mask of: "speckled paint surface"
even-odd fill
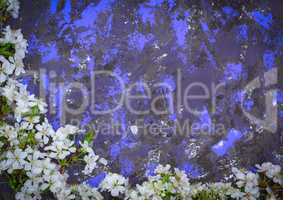
[[[45,99],[53,110],[48,116],[54,127],[58,128],[63,114],[65,118],[62,123],[76,123],[83,127],[92,124],[119,124],[120,135],[115,134],[105,135],[98,132],[93,144],[96,153],[108,159],[112,170],[130,178],[133,183],[143,180],[145,173],[152,173],[157,163],[169,163],[185,171],[194,180],[215,181],[229,178],[231,167],[236,166],[250,168],[253,164],[269,161],[283,165],[283,138],[282,131],[283,111],[282,66],[283,32],[282,3],[278,1],[259,2],[241,4],[236,1],[225,3],[221,1],[199,1],[195,3],[188,1],[163,0],[135,1],[102,0],[98,1],[47,0],[35,1],[26,0],[21,2],[20,20],[12,22],[13,27],[21,28],[29,44],[27,57],[25,61],[27,69],[38,71],[45,70],[45,74],[40,77],[45,93]],[[70,88],[63,99],[65,90],[61,91],[58,87],[73,81],[83,83],[89,92],[91,81],[90,73],[94,70],[109,70],[120,76],[126,85],[137,83],[147,83],[150,87],[159,81],[170,85],[173,93],[177,92],[176,78],[178,70],[182,71],[181,83],[185,86],[197,81],[209,86],[213,84],[225,83],[225,87],[220,90],[216,97],[216,110],[212,112],[211,100],[192,101],[188,103],[195,109],[205,111],[200,115],[194,115],[175,108],[170,114],[159,115],[149,114],[138,116],[128,111],[124,106],[110,115],[93,115],[88,106],[82,114],[76,115],[62,111],[62,103],[66,101],[69,107],[76,108],[85,96]],[[274,87],[278,88],[278,92],[274,99],[274,106],[278,106],[278,127],[275,133],[268,132],[250,123],[239,108],[242,91],[246,84],[274,68],[278,68],[278,82]],[[121,89],[117,81],[101,77],[97,82],[95,108],[99,110],[109,109],[119,100]],[[224,133],[219,134],[213,130],[204,135],[200,134],[177,136],[170,134],[175,121],[182,122],[186,121],[210,124],[222,124],[226,127]],[[244,109],[264,119],[264,95],[268,89],[260,88],[244,101]],[[154,123],[169,125],[166,134],[144,135],[140,134],[134,135],[129,128],[137,120],[143,120],[146,125]],[[89,179],[89,183],[96,186],[103,177],[103,171],[88,177],[78,176],[79,181]],[[39,95],[39,82],[35,83],[29,75],[22,80],[29,85],[29,90]],[[137,108],[145,109],[151,101],[143,101],[133,105]],[[164,91],[152,88],[154,95],[158,95]],[[139,87],[136,92],[144,95],[144,87]],[[158,103],[162,106],[166,106],[166,94],[163,94],[165,100]],[[50,91],[51,84],[55,84],[58,91]],[[54,72],[54,76],[49,74]]]

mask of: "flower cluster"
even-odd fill
[[[261,165],[256,165],[256,174],[250,171],[240,170],[234,167],[232,170],[236,179],[236,185],[242,192],[241,196],[240,194],[241,199],[255,200],[263,197],[266,199],[274,200],[283,195],[283,176],[281,167],[278,165],[274,165],[268,162]]]
[[[141,185],[137,185],[136,188],[128,190],[125,194],[125,198],[131,200],[141,200],[154,199],[158,200],[171,199],[183,200],[181,199],[192,200],[199,200],[206,199],[210,200],[223,199],[235,199],[254,200],[262,198],[272,200],[282,197],[282,172],[280,166],[269,163],[263,163],[261,166],[257,164],[258,170],[256,173],[248,171],[240,170],[236,168],[231,169],[235,177],[235,182],[231,183],[226,183],[222,182],[201,184],[203,183],[191,184],[188,178],[184,172],[177,169],[172,170],[171,166],[168,165],[164,166],[160,165],[156,168],[154,176],[149,176],[147,181],[143,182]],[[262,182],[267,180],[259,176],[263,173],[269,178],[268,183],[262,184]],[[280,192],[275,195],[276,190]],[[277,188],[273,189],[274,185]]]
[[[115,197],[119,197],[121,195],[126,193],[128,185],[128,180],[122,176],[118,174],[112,173],[108,173],[104,179],[100,184],[99,187],[101,190],[102,191],[106,191],[111,193],[111,196]]]
[[[99,163],[105,166],[107,165],[107,160],[103,158],[101,158],[97,155],[96,155],[91,147],[90,147],[88,142],[86,140],[84,143],[80,143],[82,151],[83,152],[87,153],[86,154],[83,158],[83,159],[86,164],[84,170],[82,172],[86,175],[91,174],[96,167],[97,167],[98,163]]]
[[[55,131],[48,121],[45,116],[47,106],[44,102],[28,92],[27,87],[15,79],[22,73],[24,73],[23,62],[27,47],[27,42],[23,37],[21,30],[12,30],[8,25],[3,32],[3,36],[0,40],[0,93],[1,99],[9,109],[5,113],[1,113],[0,126],[0,172],[6,176],[10,185],[16,192],[16,199],[41,199],[42,194],[49,193],[53,195],[56,199],[88,199],[101,199],[98,191],[94,188],[90,187],[84,183],[73,185],[68,184],[68,175],[65,169],[74,163],[85,164],[84,174],[90,175],[97,166],[101,165],[105,165],[107,162],[95,154],[89,143],[92,138],[88,136],[87,140],[81,141],[80,145],[76,145],[74,141],[74,136],[80,132],[79,128],[69,125],[62,127]],[[11,5],[16,2],[10,1]]]
[[[136,188],[128,193],[128,198],[133,200],[137,199],[141,200],[150,199],[191,199],[191,194],[192,196],[191,190],[192,188],[189,182],[189,180],[184,172],[174,168],[174,171],[171,171],[171,166],[169,165],[164,166],[160,165],[155,169],[155,176],[149,176],[147,181],[142,183],[142,185],[137,185]]]
[[[7,6],[7,10],[12,16],[12,17],[16,19],[17,17],[18,19],[19,12],[20,4],[18,0],[7,0],[6,2]]]
[[[239,188],[244,188],[245,196],[248,199],[257,199],[259,196],[259,190],[258,183],[259,175],[251,172],[245,172],[240,170],[236,168],[233,168],[232,171],[233,172],[235,176],[237,181],[236,184]]]
[[[261,164],[263,165],[256,165],[257,169],[258,167],[258,172],[263,173],[269,178],[273,180],[273,182],[281,185],[283,184],[283,178],[281,173],[280,175],[281,171],[281,167],[278,165],[273,165],[272,163],[268,162],[266,163]]]
[[[189,179],[185,173],[185,172],[180,170],[176,168],[173,171],[170,165],[163,166],[159,165],[155,171],[155,175],[148,177],[148,181],[145,182],[141,185],[137,185],[135,189],[129,191],[127,195],[127,199],[134,200],[138,199],[139,200],[154,199],[158,200],[169,199],[175,199],[180,200],[187,199],[185,200],[206,199],[229,199],[227,198],[235,199],[239,199],[245,195],[238,188],[232,187],[232,183],[224,183],[200,184],[202,183],[195,184],[191,184]]]
[[[256,166],[256,172],[246,171],[235,168],[231,169],[235,176],[235,183],[220,183],[195,184],[191,183],[185,172],[167,165],[159,165],[155,170],[155,175],[147,177],[146,181],[131,188],[128,179],[118,174],[108,172],[97,188],[89,186],[85,181],[79,184],[70,184],[66,169],[74,164],[83,164],[82,176],[91,176],[95,169],[101,166],[106,170],[107,161],[97,155],[90,145],[95,135],[91,132],[84,134],[84,139],[75,142],[76,135],[83,132],[76,127],[69,125],[54,130],[46,117],[46,104],[27,91],[27,87],[15,79],[22,73],[24,73],[23,62],[26,53],[27,43],[20,30],[12,31],[10,26],[6,27],[0,40],[0,139],[0,172],[7,177],[9,184],[16,192],[16,199],[23,200],[30,199],[34,200],[41,199],[43,195],[49,194],[60,200],[72,199],[93,200],[102,200],[104,195],[112,199],[145,200],[205,200],[238,199],[254,200],[259,198],[274,200],[283,196],[283,178],[281,166],[265,163]],[[7,0],[8,10],[13,16],[17,18],[19,4],[17,0]]]
[[[11,30],[10,25],[5,28],[3,35],[5,36],[2,38],[0,38],[1,49],[0,54],[1,69],[0,72],[0,84],[7,80],[7,79],[13,75],[19,76],[22,73],[24,73],[24,68],[23,59],[24,59],[27,47],[27,42],[23,37],[21,30],[17,30],[15,31]]]

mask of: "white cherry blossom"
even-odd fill
[[[19,169],[23,169],[27,161],[25,160],[27,156],[27,154],[26,152],[21,150],[21,149],[18,148],[13,151],[8,151],[6,154],[6,160],[0,162],[0,169],[3,170],[7,170],[8,173],[12,173],[15,170]]]
[[[112,173],[108,173],[110,174],[107,174],[103,181],[100,183],[99,188],[101,188],[102,191],[106,191],[110,192],[113,197],[118,197],[118,196],[123,194],[127,191],[128,183],[128,179],[118,174]]]
[[[18,18],[19,12],[19,10],[20,4],[18,0],[7,0],[8,8],[7,6],[7,11],[9,11],[13,18],[16,18],[14,19]]]

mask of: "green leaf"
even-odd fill
[[[0,55],[2,55],[7,59],[15,54],[15,44],[9,43],[0,43]]]
[[[7,6],[8,8],[7,1],[8,0],[0,0],[0,23],[2,23],[6,21],[8,17],[9,13],[7,11]]]
[[[36,116],[40,114],[40,108],[39,110],[38,106],[33,106],[31,110],[31,114],[32,116]]]
[[[6,0],[0,0],[0,11],[5,11],[7,7]]]
[[[0,116],[3,116],[11,112],[12,110],[8,103],[8,101],[6,97],[2,96],[0,96]]]
[[[163,174],[161,175],[162,177],[162,183],[165,183],[170,182],[170,175],[168,174]]]
[[[28,178],[24,170],[14,170],[12,174],[8,174],[8,182],[10,186],[14,191],[19,192],[20,190],[21,189]]]
[[[62,168],[63,167],[67,166],[67,161],[65,160],[59,160],[59,164]]]
[[[92,131],[90,131],[86,133],[84,140],[85,141],[90,144],[90,142],[91,144],[94,138],[95,134],[93,131]]]
[[[201,191],[197,194],[195,199],[198,200],[222,200],[220,194],[217,192],[213,190],[204,190],[202,191]]]
[[[24,116],[25,116],[28,117],[26,116],[34,117],[40,115],[40,108],[39,110],[38,106],[33,106],[30,111],[24,114]]]
[[[36,145],[37,143],[36,139],[35,138],[35,134],[36,134],[34,130],[30,130],[32,131],[28,131],[27,133],[28,134],[23,137],[21,137],[19,141],[20,141],[19,147],[22,149],[24,149],[27,147],[25,146],[30,146],[32,147]]]
[[[35,145],[36,145],[35,132],[36,131],[32,131],[30,132],[29,133],[27,139],[27,143],[32,146]]]

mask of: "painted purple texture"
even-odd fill
[[[243,69],[243,65],[240,63],[228,63],[226,66],[226,68],[224,72],[224,76],[226,81],[233,80],[239,80],[241,77]]]
[[[181,170],[185,171],[187,175],[191,178],[197,178],[200,174],[199,170],[198,169],[198,168],[187,162],[185,163],[183,163],[182,167],[181,165]]]
[[[269,70],[274,66],[275,62],[275,56],[274,52],[273,52],[269,50],[267,51],[265,51],[263,56],[263,60],[265,68],[268,70]]]
[[[93,187],[97,188],[101,182],[105,178],[106,174],[107,173],[103,172],[94,177],[90,178],[87,180],[86,179],[86,183],[92,187]]]
[[[212,150],[215,154],[219,156],[223,156],[228,153],[228,152],[234,145],[234,143],[240,140],[242,136],[242,133],[239,131],[235,129],[230,129],[232,130],[229,130],[227,135],[226,138],[227,139],[222,140],[216,144],[212,146]]]
[[[265,14],[259,11],[253,11],[251,14],[254,20],[262,27],[266,29],[270,29],[270,28],[272,24],[272,14],[270,13]]]
[[[178,13],[175,14],[172,18],[172,28],[175,32],[175,35],[177,40],[177,44],[181,47],[185,47],[186,43],[186,33],[187,35],[189,28],[188,30],[187,18],[189,17],[189,13],[188,11],[184,13],[184,18],[178,18]]]
[[[66,124],[77,120],[83,128],[100,124],[118,123],[120,134],[113,135],[113,130],[109,131],[111,135],[104,135],[102,130],[97,129],[93,147],[99,155],[108,159],[111,164],[110,170],[123,173],[131,178],[133,174],[142,180],[146,170],[159,162],[181,167],[193,175],[191,179],[207,173],[203,178],[209,181],[212,176],[220,180],[225,173],[215,172],[225,164],[224,171],[228,173],[233,165],[247,167],[252,163],[275,160],[283,154],[282,150],[275,141],[280,141],[282,130],[278,128],[277,134],[269,134],[267,130],[260,135],[242,112],[241,101],[243,89],[250,81],[258,77],[271,68],[280,67],[283,43],[281,15],[274,8],[281,10],[282,3],[260,3],[244,2],[245,11],[230,3],[223,4],[219,1],[213,6],[206,0],[197,3],[184,1],[164,0],[127,1],[102,0],[96,1],[49,0],[49,6],[27,0],[22,2],[23,7],[32,7],[28,10],[21,10],[21,27],[29,43],[29,49],[25,64],[33,70],[44,69],[47,74],[41,74],[41,81],[47,96],[42,96],[57,112],[48,116],[55,129],[59,128],[61,116],[66,116]],[[69,84],[78,81],[90,90],[92,70],[108,70],[119,76],[127,86],[136,83],[146,83],[152,92],[152,96],[141,102],[135,101],[132,105],[142,110],[149,109],[155,96],[160,94],[160,89],[155,91],[154,84],[161,82],[172,86],[173,97],[169,97],[169,92],[163,96],[165,101],[157,102],[158,106],[162,107],[171,99],[174,103],[173,110],[170,114],[158,115],[151,113],[139,116],[132,113],[123,105],[119,110],[107,115],[92,114],[90,104],[86,107],[85,111],[78,115],[64,111],[63,90],[59,90],[59,83]],[[191,107],[198,109],[205,108],[205,112],[199,117],[185,110],[183,101],[177,108],[177,97],[178,85],[176,81],[177,70],[181,70],[181,94],[190,83],[200,82],[208,87],[211,98],[213,84],[226,83],[216,94],[216,113],[210,113],[213,103],[210,99],[187,102]],[[193,123],[214,125],[221,124],[225,127],[224,131],[216,134],[177,135],[171,134],[143,134],[153,124],[169,125],[168,133],[173,133],[177,123],[183,127],[186,121]],[[100,111],[115,108],[122,92],[117,80],[101,78],[97,80],[95,109]],[[261,88],[253,94],[245,95],[244,109],[254,115],[264,115],[265,107],[264,99],[265,89]],[[72,88],[65,101],[72,102],[71,106],[80,106],[82,95],[76,94]],[[129,127],[139,120],[143,126],[136,135],[131,134]],[[282,108],[282,99],[279,93],[277,98],[279,117],[283,119]],[[136,89],[135,94],[146,94],[145,88],[140,84]],[[50,97],[52,83],[56,85],[55,97]],[[50,78],[48,73],[52,70],[57,73],[57,78]],[[264,146],[269,146],[274,155],[270,157]],[[30,91],[37,90],[37,85],[31,87],[32,81],[28,81]],[[282,91],[281,80],[279,76],[278,90]],[[244,148],[247,156],[239,156]],[[264,152],[260,155],[249,152],[257,151]],[[154,149],[158,152],[152,156],[150,152]],[[255,145],[249,145],[252,140]],[[233,155],[229,153],[233,148]],[[121,162],[125,158],[126,162]]]

